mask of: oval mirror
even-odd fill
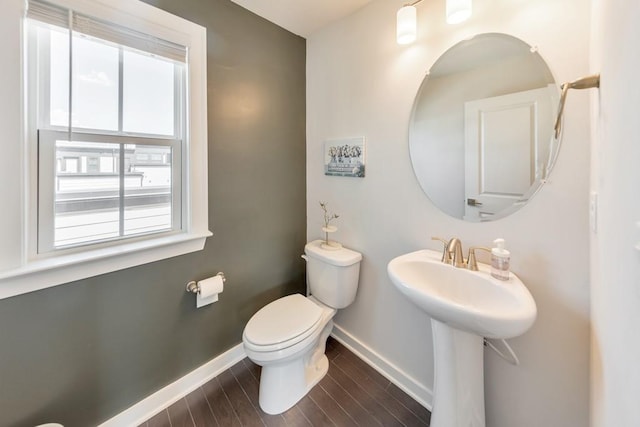
[[[559,92],[551,72],[537,50],[517,38],[504,34],[491,33],[478,35],[457,44],[445,52],[435,63],[426,76],[415,99],[409,130],[410,155],[415,174],[422,188],[433,203],[449,216],[470,221],[487,221],[503,217],[523,206],[545,181],[555,160],[559,144],[553,140],[553,127]]]

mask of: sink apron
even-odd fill
[[[451,327],[437,320],[431,319],[434,349],[434,377],[433,408],[431,420],[431,427],[485,427],[484,387],[483,368],[483,337]]]

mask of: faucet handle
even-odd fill
[[[483,250],[488,252],[491,253],[491,249],[487,247],[470,247],[469,250],[468,254],[467,267],[468,269],[474,271],[478,271],[478,268],[475,254],[475,250]]]
[[[443,245],[443,252],[441,261],[446,264],[450,264],[452,263],[451,256],[447,248],[448,248],[449,241],[445,239],[438,237],[436,237],[432,236],[432,240],[440,241]]]

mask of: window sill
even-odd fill
[[[212,236],[210,231],[195,233],[185,233],[123,244],[119,245],[32,261],[16,268],[0,272],[0,300],[11,297],[86,278],[181,255],[203,249],[207,237]]]

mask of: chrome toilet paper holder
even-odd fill
[[[200,287],[197,282],[198,281],[191,281],[186,284],[186,292],[197,294],[201,293],[200,292]],[[223,272],[219,272],[215,275],[217,276],[221,276],[223,283],[226,282],[226,278]]]

